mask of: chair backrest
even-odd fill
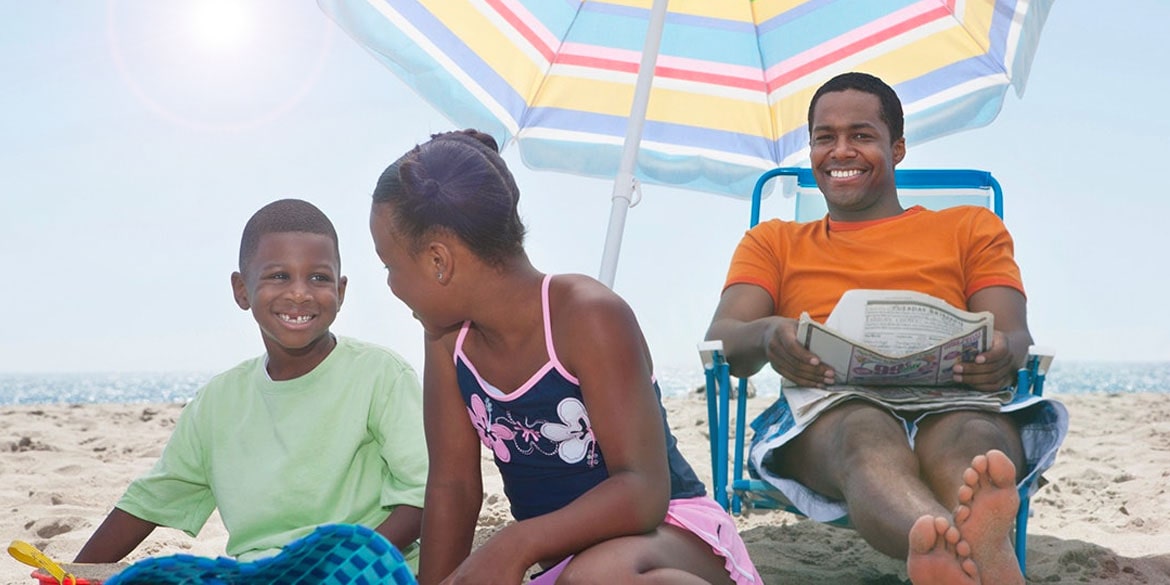
[[[1003,216],[1003,195],[999,183],[988,171],[965,169],[896,169],[895,176],[901,204],[905,207],[920,205],[933,211],[960,205],[975,205],[992,209],[1002,220]],[[758,180],[753,191],[752,204],[751,227],[759,223],[760,207],[765,185],[774,177],[786,177],[787,184],[782,187],[784,194],[795,198],[794,222],[806,222],[820,220],[827,212],[823,194],[818,190],[811,168],[783,167],[764,172]]]

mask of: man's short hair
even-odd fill
[[[813,96],[808,109],[808,126],[810,134],[812,130],[814,109],[820,97],[827,93],[855,90],[874,95],[879,98],[881,106],[880,111],[880,117],[887,126],[891,135],[891,143],[903,137],[904,129],[904,117],[901,102],[894,89],[876,76],[860,72],[847,72],[834,77],[822,85]]]
[[[281,199],[268,204],[258,210],[249,220],[245,226],[241,240],[239,255],[239,269],[242,273],[257,249],[259,241],[263,235],[273,233],[301,232],[324,235],[330,238],[334,245],[336,258],[340,267],[340,259],[337,234],[333,225],[326,215],[313,204],[297,199]]]

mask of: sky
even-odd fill
[[[237,0],[234,12],[213,0],[8,2],[0,26],[0,264],[9,272],[0,297],[9,309],[0,343],[0,372],[220,371],[264,351],[254,320],[232,300],[230,285],[242,226],[255,210],[274,199],[297,196],[317,204],[336,224],[349,291],[333,332],[387,345],[422,367],[421,329],[388,289],[368,231],[369,195],[382,169],[412,146],[453,126],[342,32],[311,1]],[[1170,21],[1170,1],[1128,0],[1115,3],[1057,2],[1048,18],[1023,98],[1010,93],[993,124],[909,147],[903,167],[958,167],[991,169],[1006,189],[1005,213],[1027,289],[1030,328],[1036,341],[1069,361],[1169,361],[1170,355],[1167,260],[1170,197],[1160,185],[1170,144],[1164,23]],[[729,257],[747,225],[749,210],[744,200],[645,184],[641,203],[628,212],[614,289],[634,308],[658,366],[699,368],[695,344],[702,339],[718,297]],[[598,275],[610,208],[611,181],[525,169],[513,147],[503,152],[522,192],[520,211],[529,228],[527,250],[538,270]]]

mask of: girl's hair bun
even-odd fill
[[[436,179],[428,178],[422,182],[420,190],[421,193],[424,197],[432,199],[439,196],[442,186]]]
[[[500,151],[498,143],[491,135],[475,129],[465,129],[463,130],[453,131],[431,135],[432,140],[464,140],[469,137],[498,154]]]

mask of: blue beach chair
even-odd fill
[[[796,514],[801,514],[781,493],[762,480],[745,478],[746,409],[748,378],[740,378],[737,389],[734,435],[730,427],[730,404],[732,388],[728,366],[719,341],[705,341],[698,345],[705,372],[714,497],[723,507],[735,514],[746,513],[753,508],[768,509],[783,509]],[[937,210],[959,205],[974,205],[987,207],[1003,218],[1003,195],[1000,185],[989,172],[976,170],[930,169],[899,169],[895,171],[900,200],[904,207],[920,205],[928,209]],[[765,185],[774,177],[786,177],[785,193],[795,198],[794,217],[797,222],[818,221],[828,212],[823,197],[817,187],[810,168],[777,168],[763,174],[757,182],[752,197],[750,227],[757,225]],[[1025,367],[1019,371],[1016,392],[1040,396],[1052,356],[1032,348]],[[1025,548],[1031,483],[1020,487],[1020,506],[1016,517],[1015,548],[1021,571],[1025,568],[1026,552]],[[847,517],[832,524],[844,527],[851,527]]]

